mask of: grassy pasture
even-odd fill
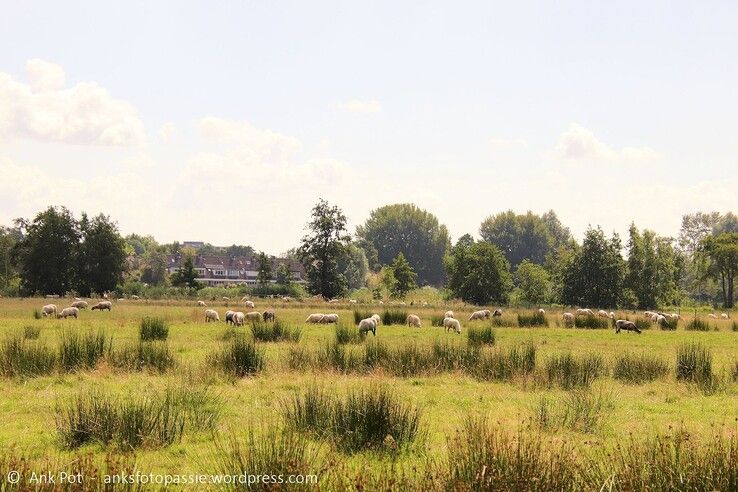
[[[81,451],[102,458],[109,452],[123,461],[134,459],[139,470],[174,473],[208,472],[220,447],[271,424],[283,424],[284,407],[306,388],[318,387],[335,392],[339,399],[386,383],[404,404],[420,410],[418,437],[413,444],[404,444],[394,453],[373,449],[348,451],[330,446],[330,440],[309,437],[345,473],[361,475],[369,466],[378,469],[394,460],[409,469],[433,457],[444,461],[451,441],[469,418],[482,419],[511,430],[535,420],[543,405],[567,405],[573,393],[545,380],[547,360],[570,355],[575,361],[598,356],[604,360],[604,373],[595,378],[590,390],[605,404],[596,426],[560,425],[551,430],[542,425],[536,431],[550,441],[564,440],[582,452],[616,445],[634,436],[650,436],[681,427],[690,432],[693,442],[706,442],[717,432],[726,435],[736,431],[738,416],[738,386],[732,374],[738,360],[738,337],[731,320],[709,320],[711,331],[684,330],[692,315],[686,314],[675,331],[660,330],[655,325],[639,334],[603,329],[564,328],[560,310],[546,310],[547,326],[517,327],[515,310],[506,310],[502,322],[496,321],[486,343],[474,343],[485,357],[531,342],[536,349],[536,368],[533,374],[500,381],[476,377],[472,371],[456,370],[391,378],[383,368],[342,374],[328,370],[289,370],[288,358],[294,349],[317,352],[336,337],[336,325],[303,323],[310,312],[337,313],[344,325],[353,326],[354,309],[383,315],[386,306],[256,301],[256,310],[274,308],[279,321],[300,329],[299,337],[286,337],[274,342],[255,342],[265,359],[264,368],[254,376],[238,377],[213,369],[213,355],[224,353],[237,337],[252,340],[251,326],[230,328],[227,337],[225,323],[204,323],[203,309],[190,301],[116,301],[111,312],[83,310],[78,320],[35,319],[33,311],[49,301],[42,299],[0,299],[0,339],[32,333],[24,343],[44,345],[55,351],[64,332],[104,332],[111,341],[111,351],[138,345],[142,318],[151,317],[164,320],[169,330],[165,342],[176,363],[170,370],[127,370],[104,356],[93,369],[58,371],[38,377],[0,376],[0,446],[9,453],[39,461],[51,453],[63,462]],[[140,447],[132,450],[94,442],[69,450],[56,430],[57,411],[82,393],[103,393],[112,399],[124,399],[132,395],[161,394],[181,385],[205,389],[218,399],[218,420],[211,426],[185,426],[180,438],[169,445]],[[442,315],[450,306],[405,306],[386,307],[421,316],[422,328],[380,325],[376,335],[341,346],[351,353],[362,354],[367,345],[382,343],[390,349],[412,345],[422,349],[441,343],[466,344],[470,327],[476,335],[492,326],[491,320],[467,321],[475,306],[450,305],[463,326],[461,336],[432,325],[430,317]],[[711,352],[715,384],[708,389],[676,378],[677,349],[696,342]],[[222,315],[239,303],[208,303]],[[621,312],[617,317],[639,319],[636,313]],[[653,378],[637,373],[655,367]],[[61,309],[66,301],[54,300]]]

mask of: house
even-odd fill
[[[208,286],[222,286],[243,284],[256,286],[258,273],[258,259],[256,255],[248,256],[215,256],[198,254],[194,258],[194,267],[198,274],[197,281]],[[283,258],[277,258],[271,257],[272,265],[272,276],[274,277],[277,269],[283,264],[287,264],[295,282],[300,283],[305,283],[305,272],[303,266],[298,262]],[[183,266],[184,258],[180,253],[167,255],[167,270],[170,275]],[[272,284],[276,281],[272,279]]]

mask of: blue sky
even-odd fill
[[[0,15],[0,174],[0,223],[31,214],[49,203],[113,215],[124,232],[152,233],[161,240],[203,239],[217,244],[244,243],[278,254],[300,239],[310,207],[320,195],[344,208],[353,226],[365,219],[372,207],[410,200],[438,215],[455,236],[476,232],[483,217],[507,209],[541,212],[553,208],[578,236],[591,224],[623,233],[631,221],[666,235],[676,235],[681,215],[695,210],[738,210],[738,63],[738,4],[731,2],[377,2],[13,2]]]

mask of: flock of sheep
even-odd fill
[[[41,314],[45,317],[55,317],[59,319],[65,319],[69,317],[78,318],[81,309],[87,309],[90,305],[85,301],[78,298],[69,306],[59,311],[57,305],[53,304],[47,304],[42,307]],[[112,307],[112,302],[104,300],[97,303],[91,307],[91,310],[111,311]]]

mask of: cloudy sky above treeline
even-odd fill
[[[152,234],[161,241],[202,240],[221,245],[242,243],[277,254],[297,244],[312,206],[321,196],[345,209],[352,228],[366,219],[371,209],[388,203],[413,202],[437,215],[456,238],[467,232],[477,235],[480,222],[488,215],[508,209],[541,213],[553,208],[579,238],[590,224],[624,233],[631,221],[665,235],[677,235],[682,214],[702,210],[738,210],[738,2],[348,2],[27,2],[5,3],[0,16],[0,224],[32,215],[49,205],[64,205],[76,212],[105,213],[116,219],[123,233]]]

